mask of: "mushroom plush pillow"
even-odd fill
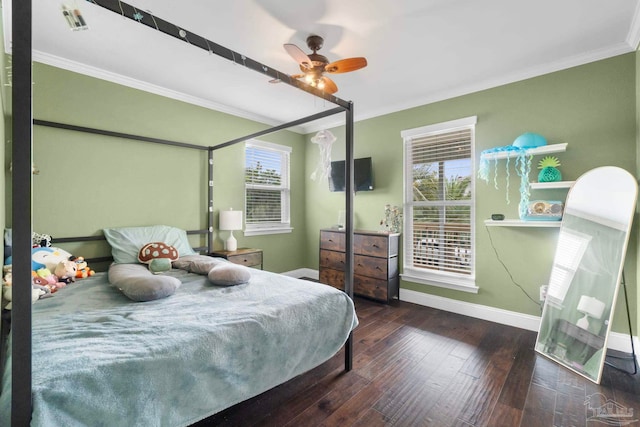
[[[157,274],[163,273],[171,270],[171,263],[179,258],[178,250],[172,246],[162,242],[151,242],[143,246],[138,253],[138,261],[144,264],[148,264],[149,269],[152,273]]]

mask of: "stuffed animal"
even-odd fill
[[[12,283],[12,265],[5,265],[3,268],[4,276],[3,274],[2,288],[4,299],[9,302],[4,308],[8,310],[12,309],[12,292],[13,288]],[[44,296],[47,292],[46,290],[42,289],[42,287],[38,285],[34,285],[32,288],[32,303]]]
[[[138,251],[138,261],[142,263],[147,264],[150,271],[155,274],[160,274],[171,270],[172,262],[178,260],[179,256],[178,250],[172,246],[162,242],[153,242],[145,245]]]
[[[45,290],[46,293],[51,294],[57,292],[59,288],[56,283],[51,283],[45,278],[39,275],[34,271],[32,271],[32,287]],[[44,270],[46,269],[41,269]]]
[[[64,282],[62,283],[68,284],[75,281],[77,270],[77,266],[76,262],[67,260],[65,261],[60,261],[54,270],[54,274],[57,278],[59,282]]]
[[[12,286],[3,287],[3,293],[4,297],[8,302],[4,308],[11,311],[12,305]],[[48,293],[39,286],[34,286],[32,289],[32,303],[34,303]]]
[[[57,276],[51,273],[50,269],[45,268],[41,268],[36,271],[36,275],[46,281],[46,284],[54,286],[58,289],[65,287],[66,283],[59,281]]]
[[[72,255],[69,253],[59,248],[51,247],[37,247],[32,249],[32,270],[36,271],[41,268],[46,268],[50,270],[54,270],[60,261],[69,260]]]
[[[2,289],[4,297],[7,301],[11,301],[12,287],[12,276],[11,265],[3,265],[3,270]],[[8,305],[8,309],[10,309],[10,302]]]
[[[83,256],[77,257],[73,257],[73,256],[69,259],[74,262],[75,262],[76,266],[76,273],[75,278],[84,278],[92,276],[95,274],[95,271],[89,268]]]

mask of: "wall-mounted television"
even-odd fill
[[[368,157],[366,158],[362,158],[354,159],[354,189],[356,192],[361,191],[371,191],[374,189],[373,182],[372,157]],[[340,161],[331,161],[331,174],[329,177],[329,185],[330,191],[345,191],[345,160]]]

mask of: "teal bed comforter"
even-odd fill
[[[344,293],[327,286],[254,269],[249,283],[230,287],[218,287],[210,284],[205,277],[175,270],[170,272],[184,282],[175,294],[165,299],[147,302],[132,302],[107,282],[105,273],[69,285],[50,298],[36,302],[33,307],[33,362],[32,372],[33,426],[185,426],[270,389],[326,361],[341,348],[357,321],[352,301]],[[0,399],[0,425],[9,425],[10,401],[10,369],[6,369]]]

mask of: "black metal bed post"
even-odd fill
[[[12,268],[13,282],[25,286],[14,286],[13,290],[11,355],[12,355],[11,426],[28,426],[31,419],[31,349],[31,271],[32,171],[32,1],[12,0],[12,142],[12,218],[13,240],[12,252],[13,258]]]
[[[213,237],[214,223],[213,200],[213,151],[211,147],[209,147],[208,152],[208,235],[207,233],[208,239],[207,243],[208,249],[208,253],[213,253]]]
[[[247,135],[213,146],[209,147],[212,150],[216,150],[240,143],[244,141],[262,136],[302,124],[316,120],[346,111],[346,108],[341,107],[337,107],[332,109],[313,114],[296,120],[272,127]]]
[[[345,195],[345,207],[347,214],[345,220],[346,225],[345,236],[345,291],[351,300],[353,297],[353,228],[354,180],[354,166],[353,139],[354,135],[353,122],[353,103],[349,101],[349,108],[345,111],[346,117],[345,134],[346,132],[346,151],[345,172],[346,176]],[[353,332],[350,332],[349,336],[345,345],[345,371],[351,371],[353,363]]]

